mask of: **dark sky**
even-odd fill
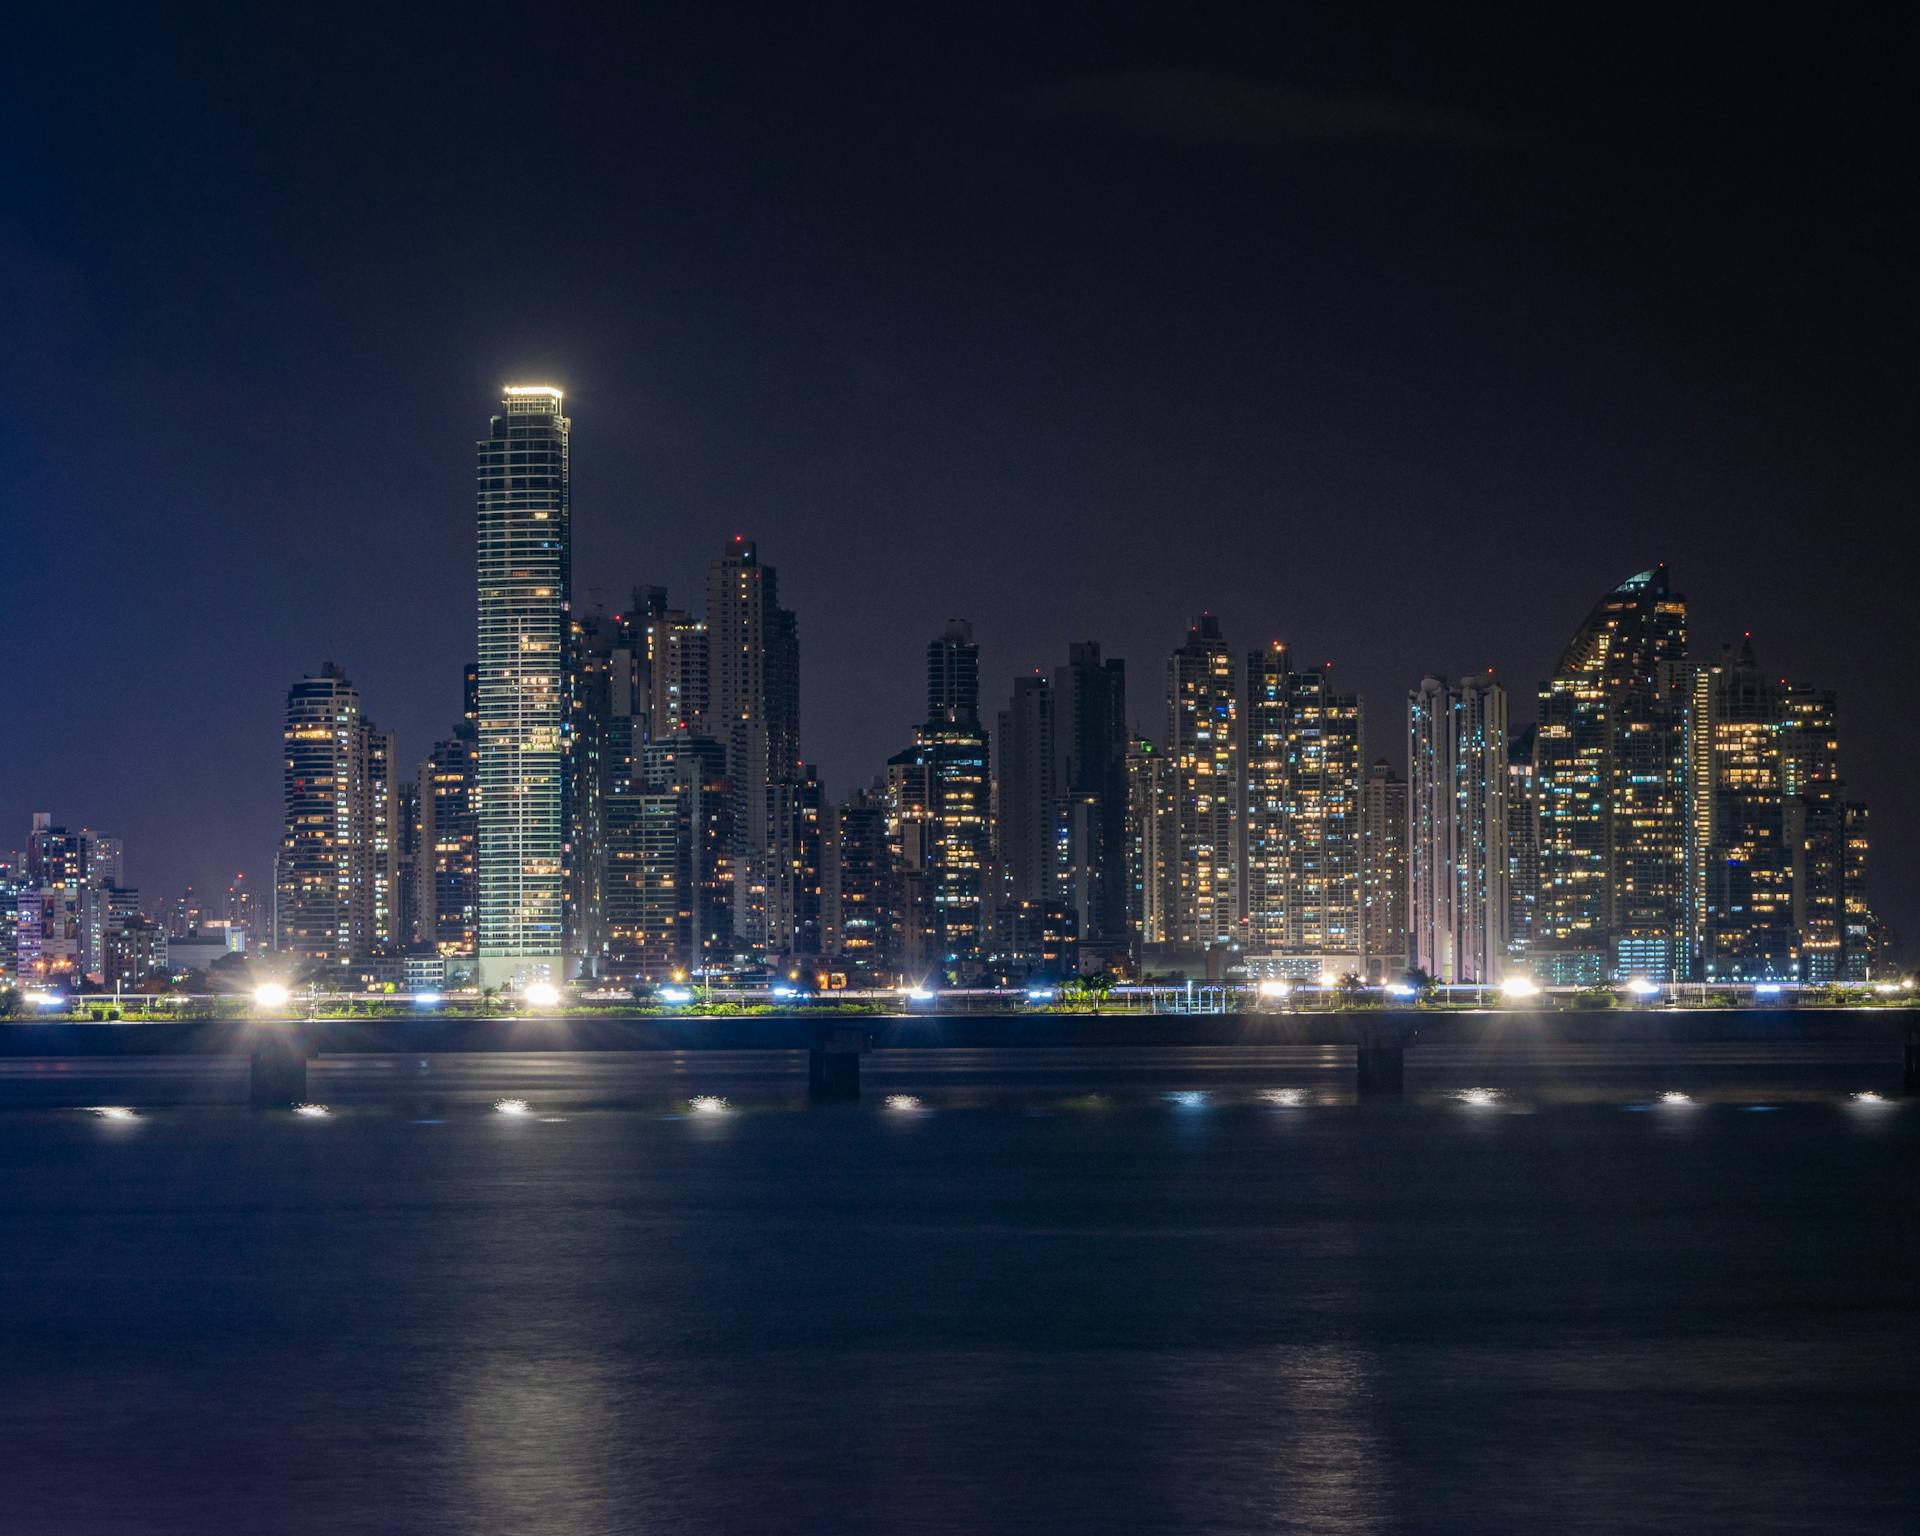
[[[703,3],[609,9],[468,5],[447,21],[392,9],[33,7],[11,17],[0,59],[0,505],[6,552],[0,847],[20,845],[31,809],[125,834],[132,877],[153,895],[266,869],[278,826],[280,710],[290,680],[335,658],[413,760],[451,723],[472,641],[472,448],[506,379],[561,383],[574,419],[576,590],[663,581],[697,608],[706,560],[736,530],[758,539],[801,623],[804,742],[836,793],[872,775],[920,711],[922,644],[952,614],[975,621],[989,696],[1089,636],[1128,659],[1134,716],[1159,732],[1159,668],[1195,610],[1219,611],[1236,647],[1280,636],[1366,694],[1372,747],[1400,758],[1405,689],[1425,671],[1497,668],[1528,716],[1533,688],[1599,592],[1660,559],[1692,601],[1697,649],[1751,628],[1767,665],[1840,690],[1850,778],[1877,811],[1881,906],[1908,933],[1920,927],[1920,835],[1904,792],[1920,743],[1908,646],[1911,560],[1898,552],[1920,488],[1912,38],[1894,17],[1767,27],[1589,7],[1580,17],[1331,7],[1323,20],[1177,7],[781,6],[758,12]]]

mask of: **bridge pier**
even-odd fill
[[[1404,1092],[1405,1044],[1395,1043],[1361,1044],[1357,1048],[1357,1090],[1360,1097],[1400,1097]]]
[[[860,1058],[870,1047],[870,1032],[864,1024],[824,1023],[816,1026],[809,1052],[809,1097],[816,1101],[854,1101],[860,1097]]]
[[[286,1108],[307,1100],[308,1046],[300,1031],[289,1027],[270,1027],[256,1038],[250,1057],[250,1103],[255,1108]]]
[[[1398,1098],[1404,1094],[1406,1052],[1417,1031],[1408,1024],[1384,1023],[1363,1024],[1356,1034],[1356,1087],[1360,1098]]]

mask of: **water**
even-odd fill
[[[0,1071],[0,1532],[39,1533],[823,1531],[1911,1531],[1920,1485],[1915,1359],[1920,1358],[1920,1106],[1850,1099],[1900,1086],[1884,1052],[1721,1048],[1416,1055],[1404,1104],[1355,1104],[1337,1052],[891,1052],[870,1058],[861,1105],[807,1110],[800,1057],[487,1057],[328,1062],[311,1074],[325,1118],[246,1112],[233,1072],[166,1062]],[[102,1120],[75,1105],[137,1103],[134,1121]]]

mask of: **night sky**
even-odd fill
[[[1691,601],[1696,651],[1752,629],[1764,665],[1840,691],[1848,778],[1877,815],[1876,903],[1907,935],[1920,929],[1920,840],[1906,786],[1920,749],[1902,532],[1920,489],[1912,37],[1895,17],[1765,30],[1599,7],[1583,19],[1338,7],[1338,22],[1118,5],[726,8],[705,3],[612,9],[470,5],[431,21],[384,9],[31,7],[11,16],[0,56],[0,501],[6,556],[0,848],[22,846],[30,810],[120,832],[149,901],[245,868],[264,888],[279,821],[281,707],[292,679],[336,659],[412,762],[453,722],[472,645],[472,450],[506,380],[561,384],[574,422],[575,594],[662,581],[699,610],[706,562],[735,531],[757,539],[800,619],[803,741],[836,795],[873,775],[922,710],[922,645],[952,615],[975,622],[987,700],[1086,637],[1127,658],[1135,720],[1160,734],[1159,671],[1194,611],[1218,611],[1236,649],[1282,637],[1367,697],[1370,747],[1404,763],[1404,691],[1425,672],[1497,669],[1527,719],[1535,686],[1599,593],[1662,559]]]

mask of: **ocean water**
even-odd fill
[[[893,1051],[869,1057],[860,1104],[808,1108],[800,1056],[363,1058],[318,1064],[309,1085],[327,1116],[249,1112],[238,1073],[189,1062],[0,1065],[0,1532],[890,1532],[1904,1531],[1920,1525],[1920,1108],[1904,1102],[1884,1050],[1708,1047],[1417,1054],[1404,1102],[1358,1104],[1337,1051]]]

